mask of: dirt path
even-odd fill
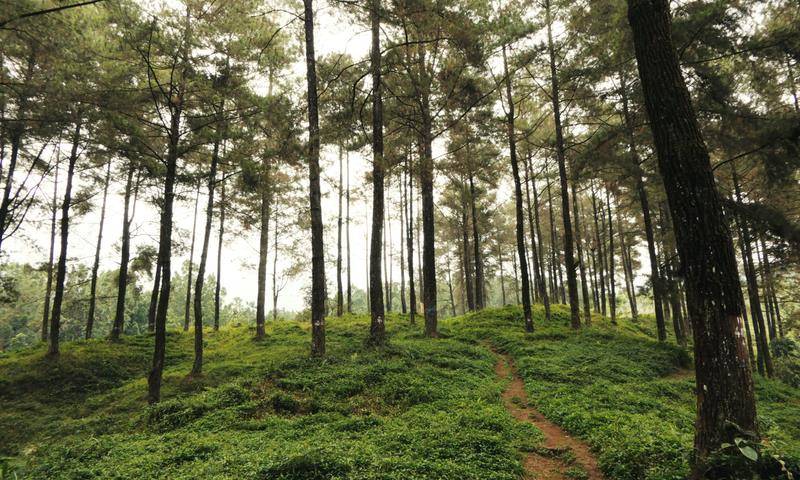
[[[511,378],[509,383],[502,395],[504,404],[511,414],[520,421],[531,423],[543,432],[545,437],[544,448],[528,454],[524,461],[525,480],[568,480],[576,478],[585,478],[589,480],[604,480],[595,458],[586,444],[568,434],[558,426],[548,420],[537,410],[528,403],[523,382],[516,370],[510,357],[498,354],[498,361],[495,367],[496,374],[503,378]],[[575,476],[581,471],[585,472],[585,476]]]

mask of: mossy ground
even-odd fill
[[[308,358],[309,336],[307,325],[290,322],[270,324],[266,339],[256,343],[247,327],[229,328],[207,334],[205,375],[190,380],[192,335],[169,333],[167,367],[160,405],[149,407],[145,403],[146,379],[153,344],[150,336],[129,337],[116,344],[101,340],[65,344],[59,361],[46,360],[40,347],[0,357],[0,455],[10,457],[10,468],[21,478],[111,478],[362,479],[516,479],[522,476],[521,456],[540,445],[541,435],[534,427],[515,421],[499,401],[504,382],[494,374],[495,358],[486,343],[513,356],[527,387],[529,398],[547,417],[585,439],[597,453],[602,469],[610,479],[680,479],[686,474],[691,448],[694,410],[693,380],[687,375],[673,375],[691,364],[689,356],[673,345],[660,345],[646,335],[648,327],[622,321],[618,327],[596,318],[593,328],[575,333],[567,327],[567,311],[557,305],[552,323],[545,325],[537,311],[537,332],[526,336],[516,307],[490,310],[441,322],[442,339],[428,339],[398,315],[388,317],[389,346],[378,350],[364,347],[369,318],[354,315],[328,321],[328,357],[322,360]],[[775,381],[758,381],[760,419],[773,449],[793,463],[800,458],[800,392]]]

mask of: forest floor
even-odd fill
[[[420,326],[409,326],[406,316],[387,315],[388,345],[378,350],[364,347],[369,318],[359,315],[328,319],[328,356],[323,360],[308,358],[308,324],[291,322],[270,323],[264,341],[253,341],[253,331],[244,325],[206,334],[205,374],[198,378],[187,378],[192,362],[192,334],[168,333],[168,356],[160,405],[146,406],[146,378],[152,353],[152,336],[128,336],[117,344],[96,340],[66,343],[59,361],[47,360],[41,347],[0,355],[0,459],[11,478],[54,479],[273,479],[278,480],[541,479],[676,480],[686,477],[691,450],[695,400],[690,356],[675,345],[654,342],[652,319],[644,318],[636,323],[623,319],[615,326],[597,316],[591,328],[575,332],[568,328],[568,309],[555,305],[552,322],[544,322],[539,306],[535,311],[536,333],[524,333],[518,307],[488,310],[440,321],[441,339],[424,338]],[[800,392],[777,381],[758,379],[756,384],[761,428],[769,440],[769,454],[779,454],[793,469],[800,467]]]

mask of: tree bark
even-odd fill
[[[408,179],[406,195],[406,204],[408,209],[406,217],[407,224],[406,229],[406,235],[407,249],[406,247],[409,281],[409,320],[412,325],[415,324],[415,319],[417,311],[417,304],[415,283],[414,276],[414,234],[413,221],[414,217],[413,210],[413,172],[411,168],[411,158],[410,154],[406,156],[406,169],[408,173]]]
[[[128,167],[124,195],[124,202],[121,244],[120,266],[117,284],[117,294],[115,314],[110,335],[110,340],[117,341],[120,337],[124,328],[126,298],[128,282],[128,270],[130,258],[130,228],[132,223],[131,204],[130,206],[133,187],[133,176],[136,169],[132,163]],[[138,194],[138,175],[137,180],[136,190]]]
[[[400,270],[401,276],[400,289],[401,311],[402,314],[407,314],[406,290],[405,281],[405,257],[404,253],[405,233],[405,211],[405,202],[403,193],[405,182],[402,171],[399,175],[400,184],[398,185],[400,197]]]
[[[602,315],[606,316],[607,312],[606,299],[605,261],[605,253],[601,236],[601,231],[597,202],[597,198],[594,186],[592,182],[591,191],[591,195],[595,233],[596,250],[598,258],[597,265],[599,280],[599,297]]]
[[[214,299],[214,331],[218,331],[220,326],[220,313],[221,277],[222,255],[225,226],[225,203],[226,199],[224,178],[222,178],[220,187],[219,216],[220,216],[219,225],[217,251],[216,274],[216,279]]]
[[[561,113],[559,83],[556,68],[555,51],[552,32],[552,22],[550,0],[545,0],[549,57],[550,56],[551,90],[556,136],[556,149],[559,171],[562,205],[562,213],[564,232],[564,260],[567,277],[567,286],[571,317],[571,325],[573,329],[577,329],[581,326],[579,306],[577,280],[574,256],[574,244],[572,224],[570,213],[570,205],[563,133],[563,127],[561,121]]]
[[[380,0],[371,0],[370,7],[371,31],[371,49],[370,58],[373,89],[372,115],[373,191],[373,199],[369,274],[371,314],[370,333],[369,339],[372,344],[379,346],[385,343],[385,310],[381,280],[381,264],[382,238],[384,218],[384,183],[385,167],[383,137],[383,117],[380,38]]]
[[[219,157],[220,139],[215,137],[207,183],[208,196],[203,241],[195,286],[194,301],[194,348],[195,356],[191,373],[192,377],[202,374],[203,356],[203,310],[202,301],[210,238],[212,226],[214,205],[214,198]],[[224,112],[224,100],[220,106],[220,110]]]
[[[608,215],[609,255],[609,272],[608,272],[610,287],[610,295],[609,302],[611,317],[611,323],[616,325],[616,296],[615,259],[614,236],[613,219],[611,207],[611,200],[609,188],[606,188],[606,206]]]
[[[550,301],[540,263],[540,250],[537,246],[537,233],[539,237],[538,243],[541,247],[541,237],[538,226],[538,201],[535,199],[533,208],[531,205],[529,182],[533,184],[535,198],[536,196],[535,185],[532,173],[532,168],[530,155],[525,161],[525,184],[526,198],[528,206],[528,215],[529,233],[531,238],[532,260],[532,265],[534,272],[534,287],[538,292],[543,304],[545,313],[545,319],[549,322],[551,319],[551,312]]]
[[[56,275],[56,280],[52,314],[50,323],[49,336],[48,356],[59,356],[59,344],[60,324],[65,285],[69,229],[69,212],[72,200],[72,189],[76,162],[79,155],[78,150],[81,134],[82,123],[79,119],[75,125],[72,141],[72,146],[68,163],[67,176],[64,197],[61,208],[60,233],[60,250]]]
[[[534,327],[531,310],[530,289],[524,234],[524,220],[522,191],[516,147],[514,105],[510,76],[505,45],[502,46],[507,104],[506,120],[511,164],[514,183],[517,252],[520,266],[522,287],[522,300],[525,331],[529,333],[534,332]]]
[[[464,277],[464,284],[467,301],[467,307],[469,311],[474,311],[476,307],[474,297],[474,289],[475,283],[472,275],[473,271],[469,240],[469,222],[467,212],[466,193],[462,187],[461,204],[461,216],[462,238],[463,267]]]
[[[41,334],[41,340],[44,342],[48,340],[51,299],[52,293],[54,250],[55,252],[55,237],[57,220],[58,204],[57,199],[58,191],[59,158],[57,154],[55,168],[53,194],[51,202],[51,224],[49,254],[47,268],[46,272],[47,278]]]
[[[190,254],[188,266],[188,271],[184,310],[184,319],[183,330],[188,332],[190,321],[190,316],[191,312],[190,307],[192,303],[191,300],[193,269],[193,262],[195,245],[197,217],[199,200],[200,184],[198,180],[196,187],[196,192],[194,206],[193,220],[191,241],[190,248]]]
[[[161,267],[158,263],[158,259],[157,258],[155,268],[153,285],[148,311],[148,331],[152,333],[155,329],[157,309],[159,292],[160,292],[161,272]],[[124,330],[120,327],[120,333]],[[160,246],[158,256],[160,257]]]
[[[484,270],[481,249],[481,241],[479,232],[476,203],[476,192],[473,172],[470,170],[468,178],[469,182],[469,192],[473,242],[473,256],[475,268],[475,299],[476,307],[479,311],[485,307],[484,276]]]
[[[260,225],[259,248],[259,257],[257,275],[257,293],[256,316],[256,339],[263,339],[265,335],[266,303],[266,281],[269,241],[270,199],[269,185],[270,181],[270,167],[269,162],[265,159],[262,166],[263,170],[262,174],[263,183],[260,187]]]
[[[573,214],[574,218],[576,239],[575,243],[578,257],[578,264],[580,275],[582,299],[583,299],[584,320],[585,326],[591,326],[591,321],[590,304],[588,288],[586,277],[586,271],[583,256],[583,250],[580,232],[580,226],[579,205],[575,182],[571,182]]]
[[[90,292],[90,297],[85,334],[86,339],[92,338],[96,305],[96,294],[100,257],[107,201],[107,197],[110,180],[111,166],[111,158],[107,163],[106,175],[104,180],[103,195],[95,254],[91,275]]]
[[[672,214],[675,235],[686,285],[686,301],[693,328],[697,392],[697,409],[695,443],[696,461],[692,476],[699,477],[705,459],[724,442],[733,443],[733,437],[739,435],[729,424],[757,434],[758,428],[752,378],[742,331],[742,304],[740,299],[738,275],[730,232],[724,218],[707,151],[681,71],[672,40],[669,4],[668,0],[628,0],[628,17],[633,33],[636,57],[659,165]]]
[[[325,311],[326,289],[324,257],[323,223],[322,219],[320,181],[320,167],[319,163],[320,149],[316,63],[314,47],[313,0],[304,0],[304,22],[306,53],[307,96],[309,129],[309,190],[311,217],[312,243],[312,303],[311,307],[312,341],[311,350],[312,356],[325,356],[325,325],[324,321]]]
[[[277,269],[279,250],[279,245],[278,241],[279,235],[279,211],[276,197],[276,203],[273,207],[274,216],[273,221],[273,253],[272,276],[272,313],[273,321],[278,321],[278,300],[279,294]]]
[[[343,213],[343,199],[344,193],[343,182],[343,149],[341,145],[339,147],[339,179],[337,196],[338,196],[337,238],[337,253],[336,266],[337,288],[337,302],[336,313],[337,317],[341,317],[344,312],[344,297],[342,277],[342,247]]]
[[[345,222],[346,250],[346,266],[347,274],[346,278],[347,286],[347,293],[346,308],[348,313],[352,313],[352,292],[351,269],[351,253],[350,230],[351,217],[350,216],[350,170],[349,152],[347,152],[346,157],[346,218]]]
[[[171,290],[171,267],[173,212],[175,194],[174,189],[177,171],[177,163],[179,155],[180,127],[180,119],[183,108],[183,93],[178,93],[177,103],[170,105],[171,114],[170,125],[170,132],[166,162],[166,173],[164,181],[164,192],[160,223],[158,264],[161,278],[154,321],[155,338],[152,368],[148,378],[148,403],[153,404],[159,402],[166,348],[166,326],[168,309]]]

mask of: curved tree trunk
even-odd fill
[[[194,299],[194,346],[195,356],[191,373],[192,377],[202,374],[203,356],[203,310],[202,301],[210,238],[212,226],[214,203],[214,197],[219,156],[220,140],[216,137],[213,148],[210,169],[207,182],[208,196],[202,247],[195,286]],[[219,109],[224,111],[224,101]]]
[[[120,264],[117,286],[117,294],[115,314],[110,336],[110,340],[115,341],[119,339],[124,329],[125,312],[125,308],[128,280],[128,269],[130,258],[130,229],[132,220],[131,209],[130,205],[133,186],[133,178],[135,168],[131,162],[128,168],[124,196],[123,223],[122,230]]]
[[[659,165],[672,214],[675,235],[686,285],[686,301],[693,328],[697,392],[697,411],[695,441],[696,467],[692,476],[699,479],[704,460],[724,442],[732,443],[738,432],[728,426],[732,423],[747,431],[758,432],[752,377],[742,330],[742,312],[743,308],[731,235],[724,217],[708,154],[682,74],[672,40],[669,4],[668,0],[628,0],[628,18],[633,31],[635,51],[651,129],[653,133]]]
[[[50,323],[49,336],[48,356],[59,356],[59,340],[62,305],[64,296],[69,229],[69,212],[72,200],[72,190],[75,167],[78,156],[78,150],[82,125],[79,119],[76,124],[72,140],[72,146],[68,164],[67,175],[64,198],[62,202],[60,226],[61,230],[60,237],[60,251],[56,275],[56,280],[52,314]]]
[[[58,190],[59,158],[57,154],[56,159],[54,182],[53,195],[51,205],[51,225],[50,240],[49,255],[46,273],[47,278],[41,334],[41,340],[44,342],[48,340],[49,323],[52,291],[55,243],[55,238],[57,219],[58,205],[57,200]]]

